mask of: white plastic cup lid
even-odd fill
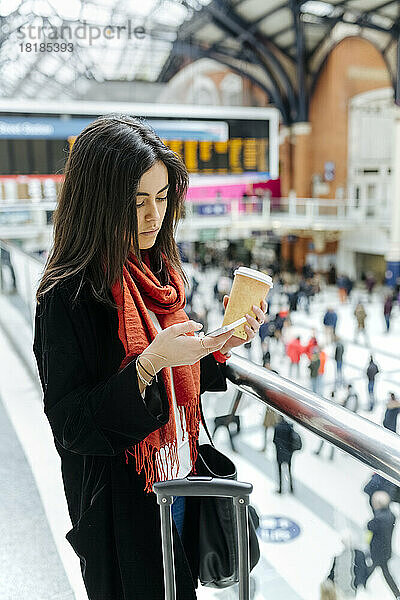
[[[250,277],[267,284],[272,288],[273,286],[273,282],[271,277],[257,270],[252,269],[247,267],[242,266],[234,271],[234,275],[239,274]]]

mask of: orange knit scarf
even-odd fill
[[[145,265],[145,274],[139,268],[136,256],[131,252],[123,268],[123,291],[118,281],[111,290],[115,301],[123,310],[118,310],[119,322],[119,336],[124,346],[126,355],[121,364],[120,369],[146,349],[158,333],[148,312],[147,308],[155,313],[163,330],[173,324],[186,322],[189,318],[183,309],[186,303],[183,279],[172,266],[163,252],[162,257],[170,275],[170,284],[162,286],[151,270],[148,252],[145,252],[143,261]],[[150,492],[155,481],[163,481],[177,475],[179,468],[176,427],[172,397],[172,383],[169,368],[163,368],[157,376],[162,376],[169,402],[169,419],[168,423],[150,434],[143,440],[125,451],[127,465],[130,456],[134,456],[138,474],[144,469],[146,480],[145,491]],[[172,367],[175,395],[182,425],[184,429],[183,416],[185,416],[186,428],[189,438],[191,462],[194,466],[197,455],[197,442],[199,433],[200,411],[199,401],[200,391],[200,360],[194,364]],[[163,469],[162,455],[166,458],[167,469]]]

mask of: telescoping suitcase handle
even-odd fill
[[[174,563],[171,508],[173,501],[173,496],[191,496],[204,497],[208,496],[233,498],[235,509],[238,532],[239,599],[240,600],[250,600],[250,570],[249,547],[248,514],[249,496],[253,489],[252,484],[225,479],[197,476],[189,476],[183,479],[178,479],[155,483],[153,489],[157,496],[157,501],[160,506],[165,592],[165,600],[176,600],[175,571]]]

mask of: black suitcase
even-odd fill
[[[206,496],[229,497],[233,498],[236,514],[236,520],[238,531],[238,557],[239,579],[239,600],[250,600],[250,571],[248,517],[249,496],[253,489],[252,484],[217,478],[193,476],[189,476],[183,479],[178,479],[155,483],[153,489],[157,496],[157,501],[160,506],[161,528],[165,592],[165,600],[176,600],[175,576],[172,529],[172,517],[171,508],[174,496]]]

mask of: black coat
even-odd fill
[[[276,447],[277,462],[280,464],[285,463],[290,463],[294,451],[293,448],[293,425],[283,420],[282,419],[275,427],[273,442]]]
[[[397,431],[397,423],[398,415],[400,412],[400,407],[395,407],[393,408],[387,408],[385,412],[383,423],[383,426],[388,429],[394,432],[395,434]]]
[[[370,545],[371,560],[377,565],[384,565],[391,558],[392,552],[392,537],[395,521],[395,517],[389,508],[388,508],[375,511],[373,519],[368,523],[368,529],[374,533]]]
[[[340,342],[338,342],[335,349],[335,357],[334,357],[336,362],[340,362],[343,360],[344,348],[343,344]]]
[[[363,490],[369,497],[369,503],[372,508],[372,495],[377,491],[384,491],[388,493],[392,501],[399,502],[399,494],[400,488],[377,473],[374,473],[369,481],[368,481]]]
[[[61,468],[68,508],[73,527],[65,536],[79,557],[85,586],[90,600],[164,600],[164,593],[159,511],[155,494],[144,493],[144,476],[137,474],[133,456],[127,465],[124,451],[168,422],[169,404],[162,376],[146,389],[145,400],[140,393],[134,360],[118,373],[119,366],[125,354],[123,345],[118,336],[118,311],[95,301],[84,286],[80,303],[72,308],[71,295],[77,283],[72,278],[68,284],[57,285],[36,308],[33,347],[44,395],[44,409],[53,433],[55,446],[61,458]],[[183,534],[183,545],[173,523],[178,600],[194,600],[197,583],[195,504],[188,501]],[[201,391],[226,391],[225,365],[219,364],[211,354],[201,359]]]
[[[376,376],[379,372],[379,369],[377,365],[372,361],[371,361],[368,366],[367,371],[367,377],[369,381],[374,381]]]

